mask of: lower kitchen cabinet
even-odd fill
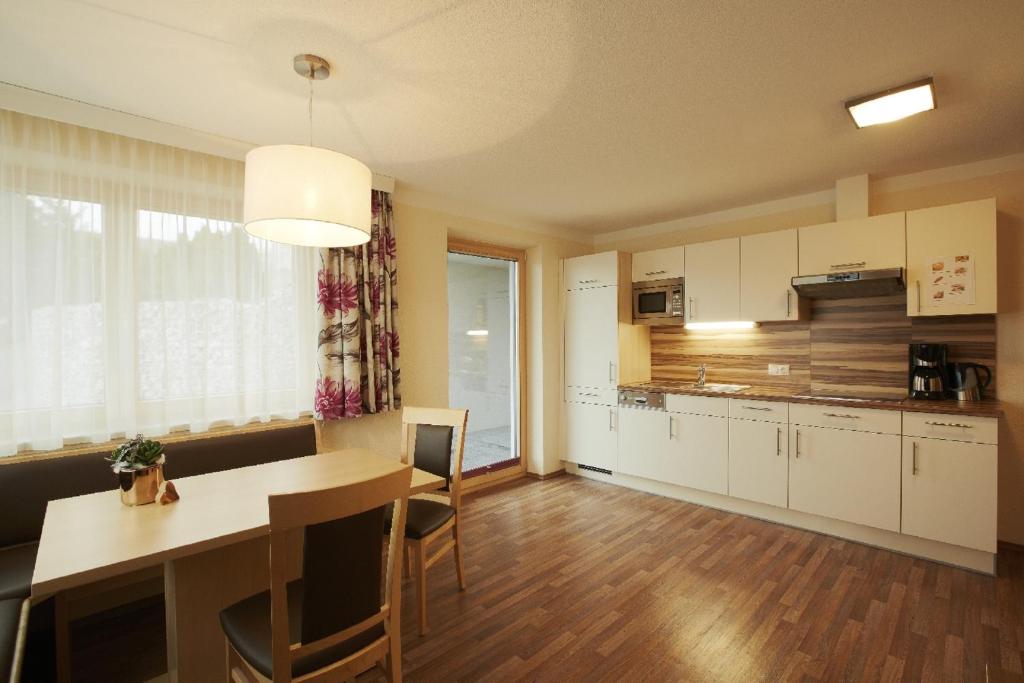
[[[752,501],[786,508],[788,502],[789,436],[786,424],[737,419],[731,419],[729,423],[728,456],[728,495]]]
[[[901,439],[900,435],[795,425],[790,427],[791,456],[789,466],[789,507],[795,510],[853,523],[900,532],[900,507]]]
[[[566,402],[565,407],[565,461],[612,471],[617,470],[618,444],[616,408],[605,405]]]
[[[671,451],[669,438],[670,416],[662,411],[639,408],[621,407],[619,411],[619,428],[620,446],[618,471],[634,476],[671,483],[679,483],[680,459]]]
[[[995,553],[997,538],[997,445],[904,436],[903,447],[902,508],[902,533],[984,551]]]
[[[679,414],[668,413],[672,427],[671,452],[679,463],[678,478],[670,481],[683,486],[724,495],[728,493],[729,461],[729,433],[728,418],[703,415]]]

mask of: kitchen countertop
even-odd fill
[[[999,417],[1004,413],[999,400],[991,399],[975,402],[960,402],[953,400],[888,399],[866,399],[811,395],[808,390],[796,390],[753,386],[739,392],[720,392],[694,389],[686,382],[667,380],[653,380],[649,382],[624,384],[619,386],[619,390],[655,391],[663,393],[774,401],[891,410],[914,412],[955,414],[982,417]]]

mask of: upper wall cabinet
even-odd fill
[[[798,230],[787,230],[740,237],[740,309],[739,320],[766,321],[796,320],[799,316],[797,295],[791,286],[791,279],[798,274]]]
[[[568,259],[564,262],[563,280],[564,290],[571,290],[618,285],[619,276],[619,252],[611,251]]]
[[[635,253],[632,256],[632,281],[636,282],[667,279],[684,277],[684,246],[674,247]]]
[[[996,313],[997,304],[996,207],[995,198],[907,212],[907,315],[923,316]]]
[[[685,287],[686,307],[686,322],[715,322],[740,320],[740,238],[722,240],[685,245],[686,279]]]
[[[811,275],[849,271],[901,267],[906,266],[906,245],[905,212],[894,213],[800,228],[799,233],[799,275]]]

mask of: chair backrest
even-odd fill
[[[444,478],[447,483],[446,489],[452,506],[459,509],[463,454],[468,413],[466,409],[404,407],[402,414],[402,441],[401,460],[405,463],[411,463],[414,467]]]
[[[400,566],[407,502],[413,468],[395,463],[397,469],[380,477],[340,487],[269,496],[272,648],[274,681],[291,681],[291,661],[297,657],[311,655],[344,642],[350,645],[343,654],[347,656],[383,637],[382,624],[392,613],[399,619]],[[287,532],[299,528],[304,529],[302,614],[299,645],[290,644],[287,602]],[[393,501],[394,507],[382,601],[382,552],[385,506]]]

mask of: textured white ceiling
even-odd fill
[[[312,1],[212,0],[0,0],[0,80],[256,144],[306,141],[306,83],[293,73],[290,59],[299,52],[317,52],[335,65],[333,78],[316,86],[315,142],[353,155],[412,189],[465,201],[530,221],[598,232],[827,188],[839,177],[866,172],[889,175],[1024,151],[1024,3],[1020,0],[877,0],[692,2],[641,0]],[[857,131],[842,108],[843,100],[928,75],[935,76],[939,109],[895,124]]]

